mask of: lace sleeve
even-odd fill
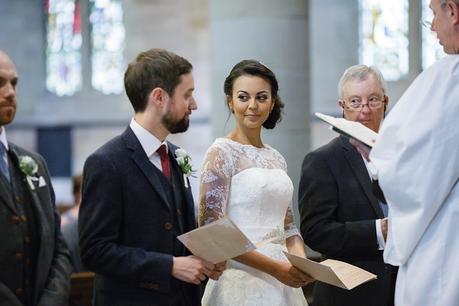
[[[293,236],[297,235],[301,237],[298,229],[296,225],[295,225],[292,207],[292,203],[290,203],[288,208],[287,209],[286,215],[284,221],[284,227],[285,237],[286,239]]]
[[[229,191],[232,172],[232,168],[231,159],[222,147],[212,146],[209,149],[205,157],[202,168],[201,173],[199,200],[199,225],[201,226],[222,218],[225,214]]]
[[[294,221],[294,217],[292,205],[292,201],[291,200],[287,209],[286,214],[284,221],[284,231],[285,239],[297,235],[301,238],[301,236],[297,227]],[[287,164],[284,158],[282,158],[284,157],[280,158],[281,168],[287,173],[288,173]]]

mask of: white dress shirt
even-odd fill
[[[162,171],[161,161],[158,153],[156,152],[160,146],[164,144],[166,147],[166,152],[168,152],[168,147],[166,141],[162,142],[147,130],[138,123],[132,118],[130,123],[130,127],[139,141],[148,158],[158,169]]]
[[[378,243],[378,249],[383,251],[385,247],[385,243],[381,227],[381,219],[376,219],[375,222],[377,239]],[[368,162],[362,155],[362,158],[364,162],[367,169],[369,175],[372,180],[378,179],[377,178],[372,171],[372,166],[374,167],[371,162]]]

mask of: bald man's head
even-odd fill
[[[18,81],[18,77],[15,65],[9,57],[4,51],[0,50],[0,126],[3,126],[12,122],[15,116],[16,110],[16,86]]]

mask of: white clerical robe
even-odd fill
[[[378,172],[379,182],[389,206],[389,226],[384,258],[386,262],[400,267],[397,279],[395,298],[395,306],[459,306],[459,187],[457,183],[459,176],[459,55],[451,55],[441,60],[418,76],[396,104],[383,123],[376,143],[370,154],[370,158]]]

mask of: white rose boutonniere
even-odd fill
[[[34,190],[35,188],[35,184],[34,186],[33,181],[38,181],[39,188],[40,187],[45,186],[46,182],[44,181],[43,177],[37,177],[38,169],[38,165],[37,163],[32,157],[28,156],[20,156],[18,157],[19,161],[19,167],[22,172],[26,175],[26,179],[31,189]]]
[[[175,152],[176,160],[181,168],[182,172],[183,172],[184,178],[185,187],[189,188],[188,187],[188,183],[187,179],[190,175],[191,176],[195,177],[194,173],[197,171],[193,169],[193,167],[191,163],[191,158],[185,150],[181,148],[175,150]]]
[[[19,156],[19,165],[20,169],[25,175],[30,176],[35,176],[38,171],[38,165],[34,159],[29,156]]]

